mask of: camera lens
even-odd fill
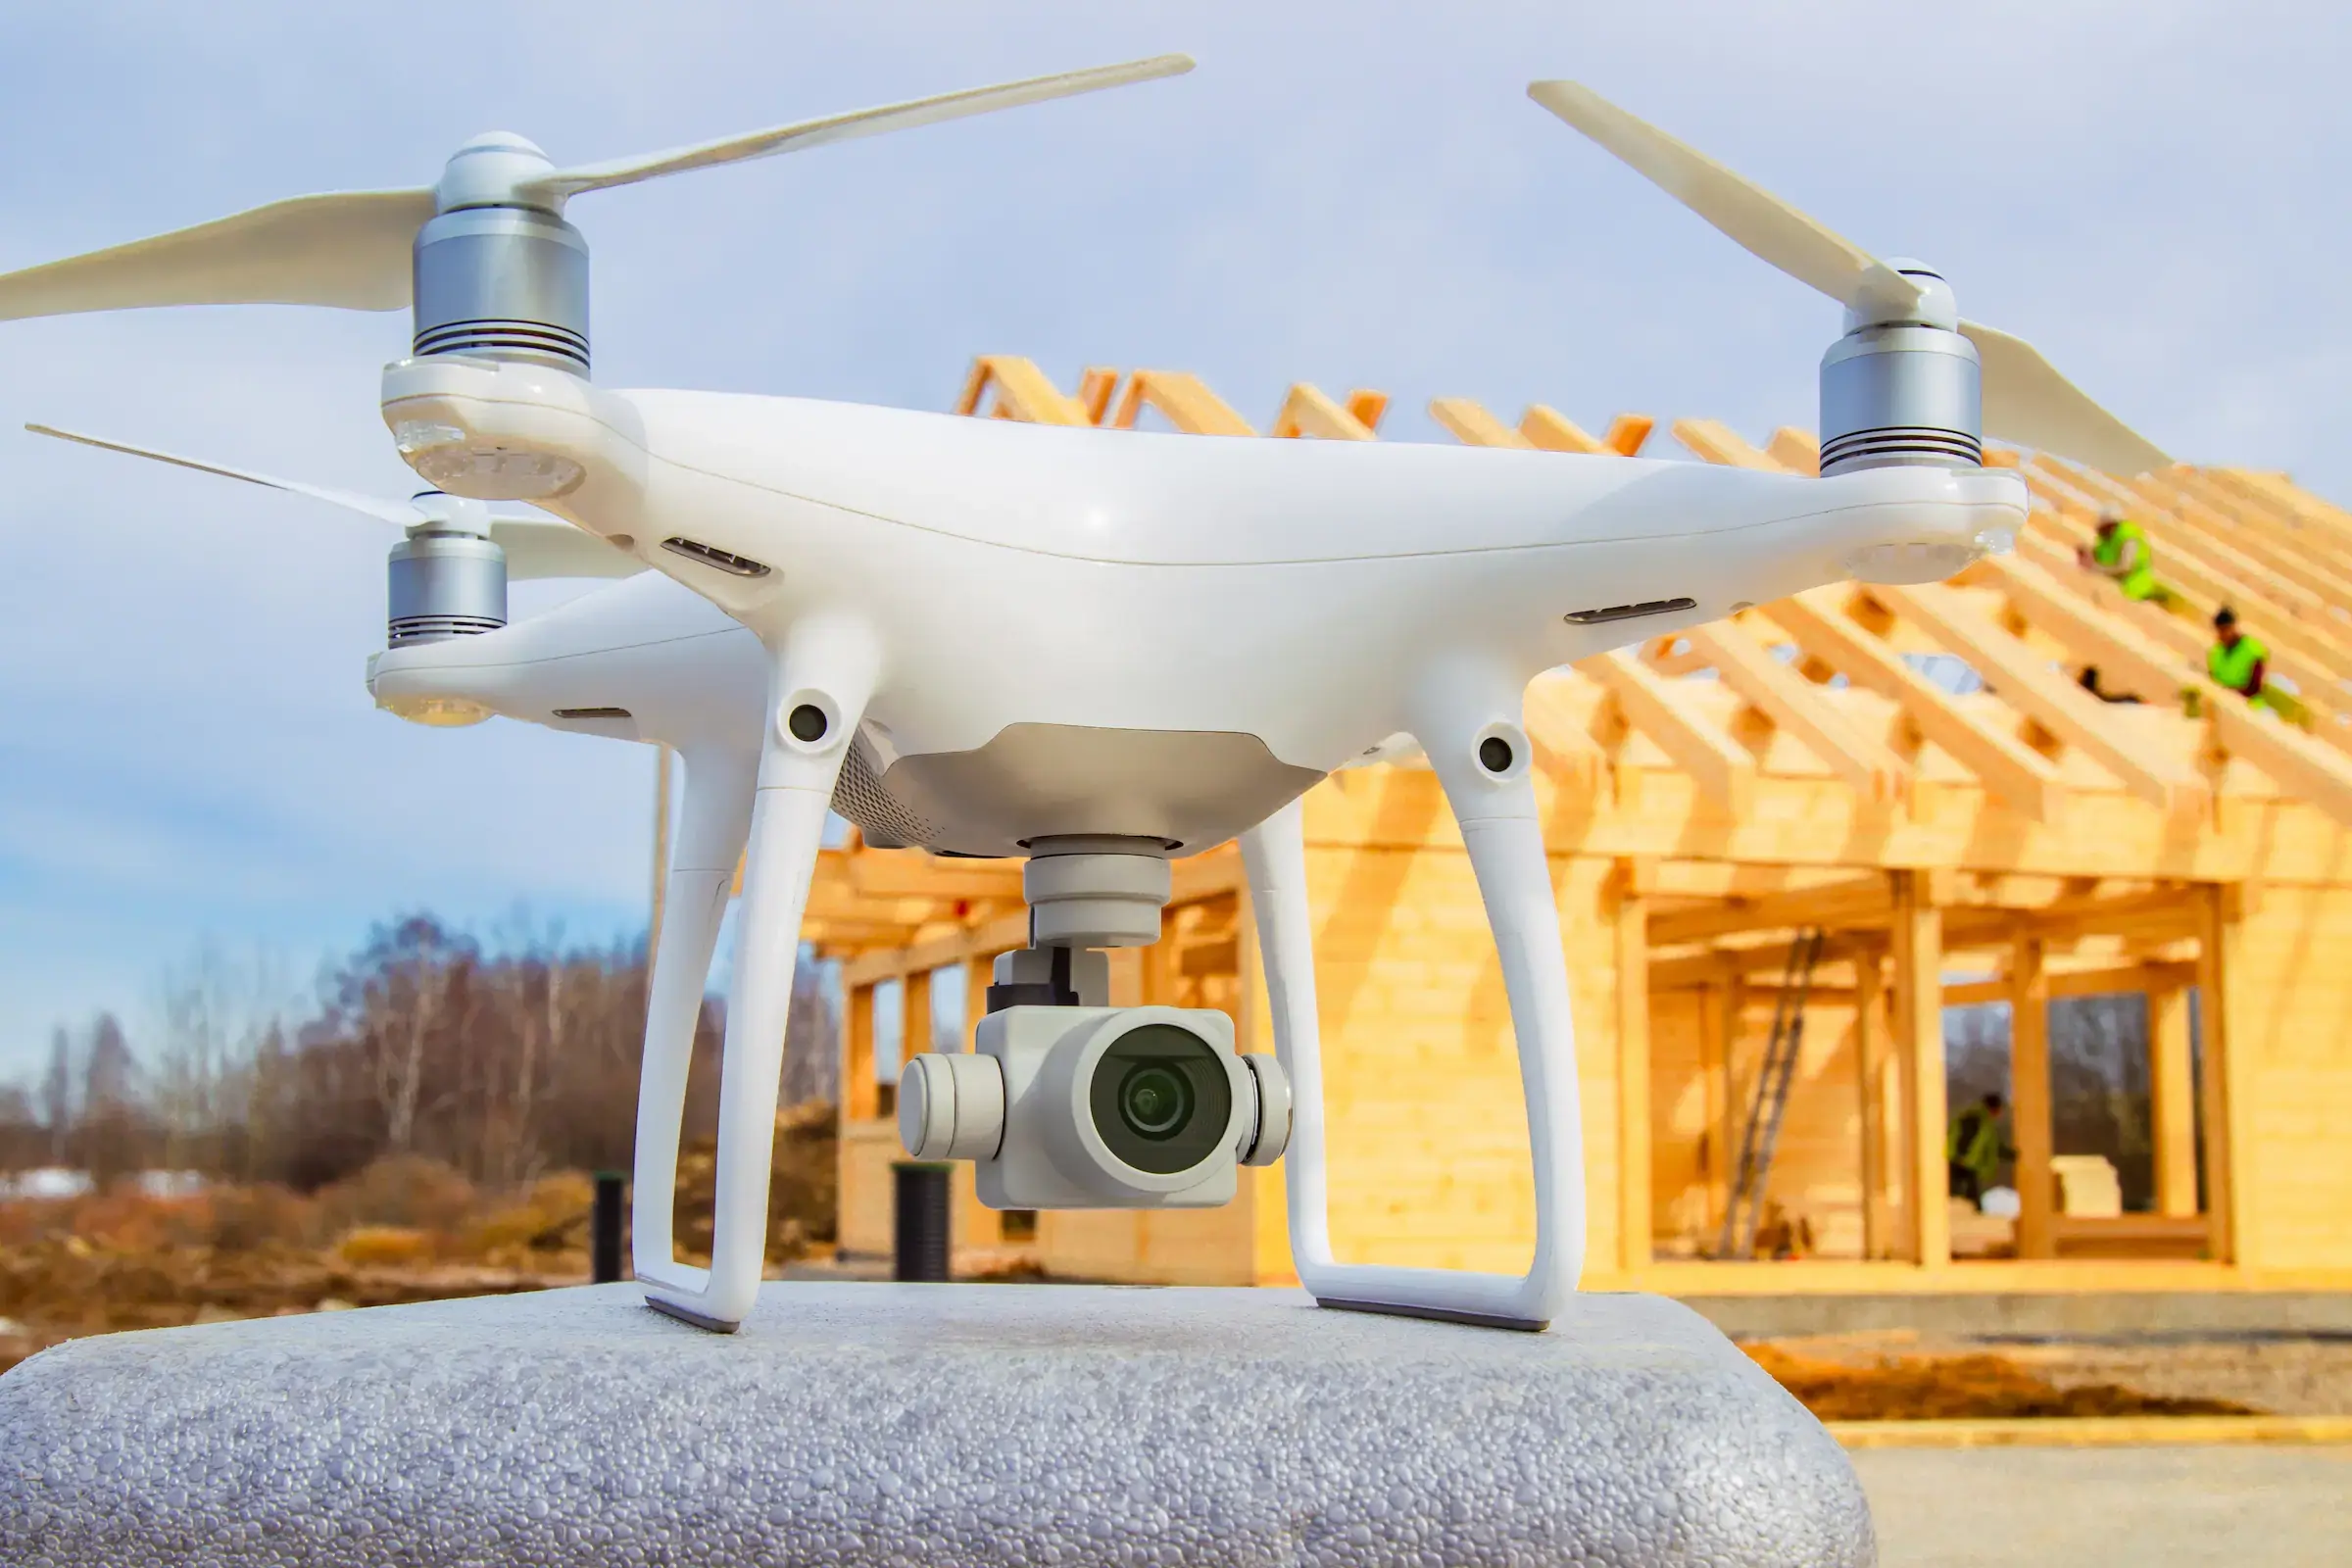
[[[1130,1068],[1118,1088],[1118,1107],[1121,1118],[1129,1128],[1147,1139],[1161,1140],[1181,1132],[1193,1112],[1192,1091],[1178,1072],[1165,1065],[1147,1063]]]
[[[1112,1041],[1095,1066],[1087,1097],[1096,1130],[1114,1156],[1136,1170],[1170,1176],[1194,1168],[1213,1155],[1228,1130],[1234,1100],[1223,1057],[1204,1039],[1175,1024],[1152,1023],[1132,1029]]]

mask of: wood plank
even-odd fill
[[[1030,422],[1070,426],[1088,426],[1095,423],[1078,401],[1060,392],[1032,361],[1018,356],[983,356],[976,359],[956,407],[957,414],[977,414],[989,389],[996,391],[996,416]]]
[[[1619,1258],[1627,1272],[1645,1266],[1651,1261],[1653,1223],[1651,1111],[1651,1055],[1645,877],[1641,860],[1624,860],[1616,867],[1614,892],[1618,1104]]]
[[[1639,456],[1653,429],[1655,421],[1650,416],[1637,414],[1621,414],[1615,416],[1602,439],[1603,448],[1611,452],[1628,458]]]
[[[1789,631],[1800,647],[1838,668],[1852,681],[1895,700],[1923,736],[1979,775],[2014,811],[2037,822],[2053,822],[2060,812],[2064,792],[2057,769],[2044,758],[1968,712],[1844,613],[1840,595],[1850,596],[1850,589],[1819,589],[1761,607],[1761,612]]]
[[[1532,682],[1523,699],[1523,723],[1535,752],[1534,763],[1560,788],[1583,800],[1597,797],[1607,776],[1609,758],[1578,716],[1567,709],[1563,679],[1556,677]]]
[[[1119,371],[1111,368],[1090,367],[1083,370],[1075,400],[1091,423],[1098,425],[1102,423],[1119,380]]]
[[[848,1001],[843,1038],[842,1099],[845,1116],[856,1119],[871,1119],[877,1115],[878,1089],[874,1067],[874,984],[846,986]]]
[[[1157,411],[1181,433],[1202,435],[1254,436],[1258,432],[1237,412],[1191,372],[1160,370],[1136,370],[1110,421],[1115,428],[1132,429],[1146,406]]]
[[[1912,1260],[1924,1268],[1938,1269],[1950,1263],[1949,1187],[1944,1139],[1947,1120],[1942,1015],[1942,935],[1940,910],[1930,901],[1928,879],[1916,871],[1892,872],[1896,912],[1891,927],[1891,1004],[1904,1098],[1903,1142],[1907,1157],[1905,1204]]]
[[[1022,899],[1022,871],[1019,862],[980,860],[933,856],[915,849],[893,850],[861,847],[856,851],[829,849],[820,852],[818,876],[837,877],[860,896],[885,899],[917,898],[939,902]]]
[[[2223,581],[2240,585],[2233,606],[2250,620],[2258,613],[2295,637],[2311,636],[2315,652],[2333,662],[2336,676],[2352,674],[2352,654],[2336,639],[2327,597],[2280,573],[2247,549],[2246,531],[2225,524],[2221,531],[2198,527],[2176,508],[2162,505],[2146,486],[2126,485],[2107,476],[2045,455],[2036,462],[2041,471],[2059,475],[2097,504],[2116,507],[2142,523],[2156,550],[2159,578],[2168,554],[2188,556]]]
[[[1740,437],[1718,421],[1705,419],[1677,419],[1670,427],[1676,439],[1696,455],[1709,462],[1763,471],[1786,472],[1781,464]]]
[[[2180,984],[2148,991],[2152,1152],[2156,1212],[2184,1218],[2199,1213],[2195,1128],[2195,1096],[2189,988]]]
[[[2052,1157],[2054,1152],[2048,1029],[2049,997],[2044,945],[2038,937],[2025,936],[2016,943],[2007,975],[2011,1006],[2011,1118],[2015,1130],[2017,1189],[2021,1203],[2017,1250],[2022,1258],[2055,1257],[2054,1223],[2058,1202]]]
[[[2224,886],[2207,889],[2199,905],[2198,997],[2203,1056],[2199,1098],[2205,1149],[2204,1180],[2213,1254],[2244,1271],[2256,1265],[2245,1214],[2250,1183],[2240,1180],[2235,1167],[2239,1151],[2248,1148],[2242,1120],[2250,1074],[2244,1049],[2251,1036],[2238,1025],[2246,1010],[2238,920]]]
[[[1531,445],[1542,450],[1589,455],[1607,455],[1613,450],[1607,443],[1591,435],[1566,416],[1548,406],[1539,404],[1530,407],[1523,417],[1519,431]]]
[[[1881,965],[1876,956],[1858,963],[1853,1054],[1856,1071],[1858,1156],[1862,1194],[1863,1257],[1878,1258],[1892,1255],[1890,1182],[1895,1123],[1887,1115],[1890,1106],[1899,1114],[1890,1039],[1883,1014],[1886,999]]]
[[[1797,737],[1838,775],[1870,801],[1890,806],[1908,799],[1912,768],[1886,746],[1851,724],[1821,690],[1779,660],[1740,621],[1732,618],[1696,627],[1684,634],[1693,652],[1716,669],[1727,684],[1778,725]]]
[[[1884,925],[1892,914],[1892,897],[1883,875],[1873,874],[1748,899],[1733,898],[1718,905],[1678,911],[1662,911],[1651,915],[1647,941],[1656,947],[1671,947],[1743,932]]]
[[[1812,433],[1793,427],[1783,427],[1775,431],[1765,451],[1780,466],[1791,472],[1818,476],[1821,444]]]
[[[1640,664],[1620,649],[1583,661],[1575,667],[1604,686],[1622,704],[1629,719],[1671,756],[1712,800],[1735,816],[1746,812],[1756,774],[1754,758],[1713,725],[1688,710],[1677,699],[1669,684]]]
[[[2115,669],[2125,689],[2152,697],[2161,688],[2197,691],[2217,744],[2268,773],[2279,786],[2316,806],[2339,822],[2352,824],[2352,762],[2344,754],[2258,710],[2197,670],[2180,670],[2137,627],[2084,607],[2039,567],[2015,558],[1990,557],[1979,564],[1989,578],[2000,582],[2020,612],[2106,672]]]
[[[2179,821],[2198,821],[2211,808],[2211,790],[2186,762],[2150,744],[2136,729],[2126,726],[2116,710],[2051,668],[2025,644],[1968,607],[1954,591],[1940,584],[1911,587],[1872,586],[1864,592],[1934,637],[1974,667],[2002,698],[2066,744],[2082,751],[2116,775],[2125,788]]]
[[[2220,606],[2229,605],[2279,654],[2302,660],[2315,673],[2295,676],[2323,686],[2352,676],[2352,655],[2310,633],[2276,596],[2241,575],[2214,564],[2210,550],[2201,550],[2176,533],[2169,536],[2170,549],[2160,541],[2156,570],[2160,581],[2186,600],[2200,620],[2210,616]],[[2085,547],[2092,541],[2096,514],[2103,505],[2063,474],[2031,465],[2024,468],[2029,487],[2049,504],[2031,514],[2028,526],[2054,531],[2070,547]]]
[[[1429,412],[1435,420],[1465,445],[1535,450],[1535,443],[1522,433],[1504,424],[1482,405],[1468,398],[1436,398],[1429,405]]]
[[[1376,439],[1373,427],[1310,383],[1300,382],[1292,385],[1268,434],[1278,438],[1309,437],[1327,439],[1365,441]]]

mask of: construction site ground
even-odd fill
[[[1920,1420],[2019,1417],[2227,1414],[2352,1415],[2352,1335],[2245,1335],[2205,1339],[2176,1335],[2020,1342],[1890,1331],[1747,1342],[1742,1348],[1824,1420]]]
[[[1883,1568],[2001,1568],[2044,1564],[2080,1568],[2340,1568],[2352,1559],[2352,1446],[2253,1446],[2027,1447],[1882,1449],[1851,1454],[1873,1509]]]

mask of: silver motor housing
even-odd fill
[[[507,624],[507,570],[503,549],[490,539],[465,532],[427,531],[410,535],[391,551],[387,566],[388,646],[398,647],[497,630]]]
[[[1982,463],[1982,368],[1978,349],[1961,331],[1956,302],[1949,284],[1936,270],[1916,261],[1894,260],[1886,265],[1921,289],[1916,307],[1893,319],[1869,319],[1849,309],[1844,333],[1822,358],[1819,382],[1820,471],[1823,475],[1895,466],[1980,466]]]
[[[414,354],[419,357],[448,354],[538,364],[585,376],[590,368],[589,314],[590,272],[588,246],[578,230],[559,216],[525,207],[493,206],[458,209],[436,216],[419,229],[414,249]]]

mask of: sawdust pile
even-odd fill
[[[1766,1342],[1741,1347],[1753,1359],[1821,1420],[1895,1420],[2254,1413],[2249,1406],[2223,1399],[2151,1396],[2116,1384],[2093,1383],[2064,1387],[2005,1357],[1990,1353],[1885,1358],[1866,1366],[1799,1355]]]

